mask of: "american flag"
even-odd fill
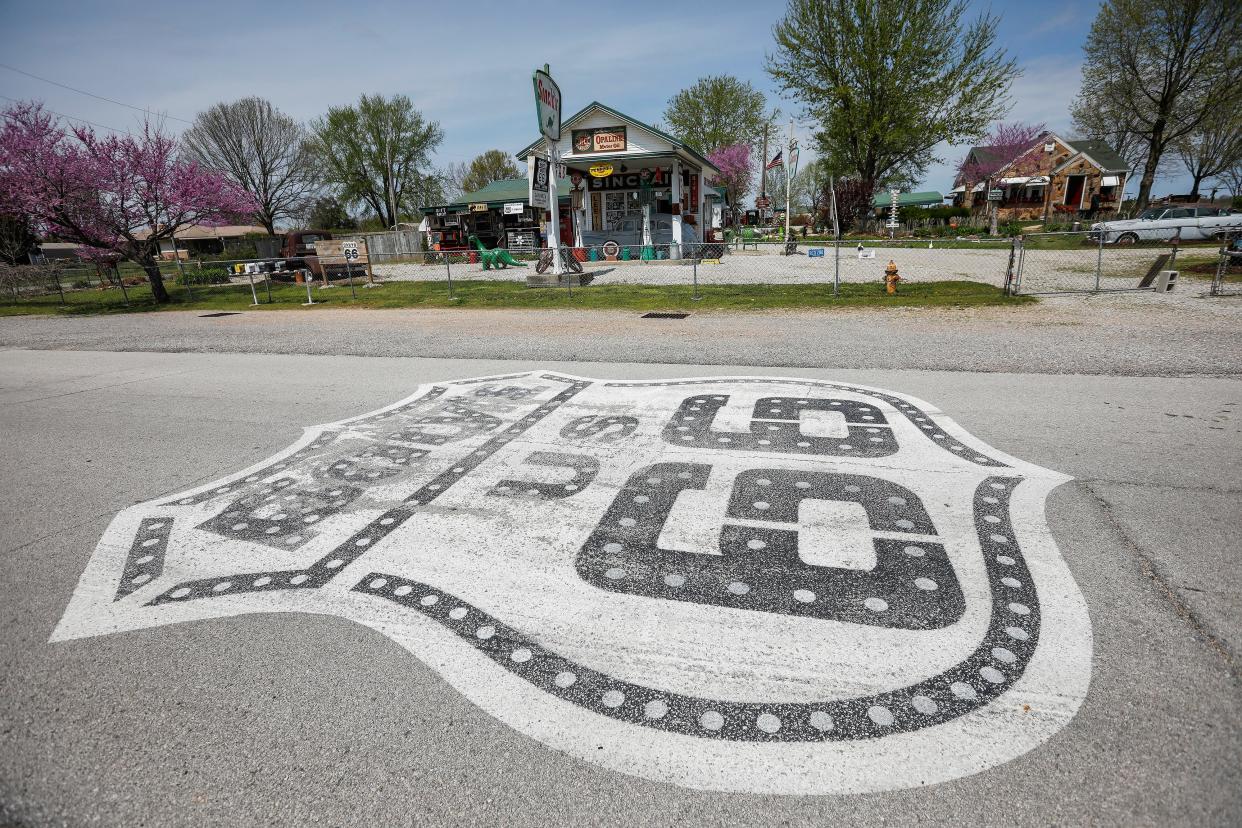
[[[765,169],[770,170],[783,165],[782,155],[782,151],[778,151],[772,160],[766,165]]]

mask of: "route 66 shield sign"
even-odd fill
[[[701,789],[791,794],[851,793],[920,786],[979,772],[1034,749],[1069,722],[1088,691],[1092,638],[1086,607],[1045,525],[1044,498],[1067,477],[999,452],[971,436],[928,404],[901,394],[847,383],[766,377],[611,382],[533,372],[434,384],[383,410],[310,429],[281,454],[210,484],[126,509],[113,520],[93,555],[52,640],[63,640],[205,618],[278,611],[336,614],[387,634],[486,712],[553,749],[629,774]]]

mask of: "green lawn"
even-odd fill
[[[317,305],[305,308],[306,290],[302,285],[273,284],[271,305],[261,284],[258,289],[261,305],[252,309],[249,286],[194,287],[192,301],[183,287],[168,285],[173,301],[167,305],[154,304],[148,286],[129,288],[130,303],[127,307],[119,289],[67,291],[65,306],[56,294],[0,303],[0,315],[33,314],[89,314],[184,310],[244,310],[293,309],[313,311],[319,308],[502,308],[724,311],[798,308],[1016,305],[1036,301],[1030,297],[1008,297],[995,287],[971,281],[951,281],[901,284],[898,296],[887,296],[881,284],[842,284],[840,298],[833,299],[831,284],[769,285],[701,285],[699,301],[693,300],[691,286],[595,285],[574,288],[572,298],[565,288],[530,289],[518,281],[454,281],[454,299],[450,299],[445,281],[392,282],[370,289],[357,286],[357,299],[351,298],[349,286],[339,284],[329,289],[311,288]]]

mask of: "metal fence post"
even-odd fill
[[[1095,291],[1099,292],[1101,288],[1101,281],[1102,259],[1104,247],[1104,240],[1105,232],[1101,229],[1098,233],[1098,244],[1097,263],[1095,277]]]
[[[1015,238],[1017,250],[1012,295],[1020,295],[1025,256],[1024,236],[1020,235]]]
[[[351,290],[351,298],[356,299],[357,297],[355,287],[352,278],[352,272],[350,260],[347,256],[345,259],[348,283]]]
[[[838,236],[834,242],[834,271],[833,294],[834,299],[839,297],[840,275],[840,237]]]
[[[1016,254],[1019,236],[1014,236],[1011,240],[1011,245],[1005,281],[1005,293],[1008,295],[1016,295],[1015,288],[1015,274]]]
[[[253,279],[253,272],[247,271],[249,281],[252,292],[252,306],[258,306],[259,304],[257,297],[257,293]]]
[[[692,301],[698,301],[702,298],[698,294],[697,271],[697,265],[700,260],[696,257],[692,259],[693,275],[692,274],[693,282]]]
[[[445,251],[444,253],[446,265],[446,270],[448,287],[449,299],[454,300],[455,299],[454,295],[451,274],[451,253]]]

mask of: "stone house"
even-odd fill
[[[959,175],[951,194],[955,205],[969,207],[975,216],[986,216],[988,208],[987,187],[1001,190],[1001,198],[997,203],[999,221],[1039,221],[1050,222],[1118,212],[1129,172],[1129,164],[1103,141],[1087,139],[1066,139],[1054,133],[1043,133],[1032,146],[1009,159],[1002,158],[1000,147],[972,147],[967,157],[967,168],[994,168],[986,180],[966,180],[969,176]]]

